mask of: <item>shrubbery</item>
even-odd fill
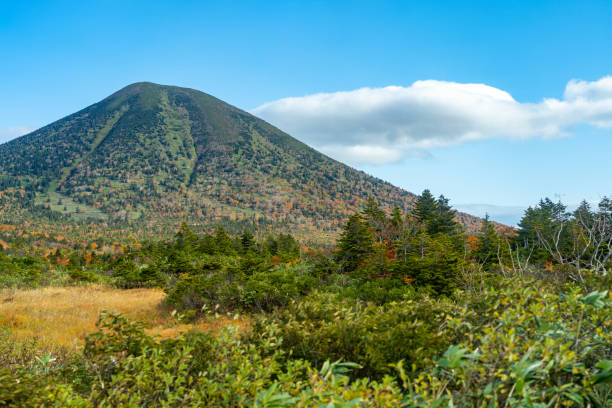
[[[274,314],[260,318],[254,328],[255,335],[273,325],[279,328],[279,336],[283,338],[282,347],[291,352],[294,357],[305,359],[318,366],[327,360],[357,361],[362,367],[355,372],[360,375],[376,378],[394,372],[389,365],[403,359],[407,364],[422,368],[430,364],[433,358],[459,339],[459,333],[448,330],[446,321],[461,314],[462,308],[446,299],[438,301],[427,297],[416,300],[394,301],[381,306],[348,300],[341,300],[336,295],[316,293],[300,301],[295,301],[287,308]]]
[[[40,260],[32,257],[9,256],[5,255],[0,252],[0,278],[1,280],[0,284],[7,287],[24,286],[36,286],[45,275],[47,268]]]
[[[478,326],[457,317],[450,322],[450,330],[468,325],[470,331],[466,339],[459,345],[449,348],[439,361],[438,366],[409,380],[407,374],[403,377],[414,400],[422,403],[461,406],[543,406],[581,406],[608,407],[612,402],[612,322],[610,292],[593,292],[587,295],[575,289],[560,295],[538,291],[537,284],[535,288],[512,288],[496,293],[487,293],[487,297],[494,296],[498,301],[488,303],[488,314],[494,316],[496,320],[478,319]]]
[[[99,331],[88,336],[84,354],[80,362],[68,361],[64,367],[54,368],[43,375],[34,376],[32,371],[0,371],[0,402],[7,406],[31,407],[46,406],[90,407],[99,406],[149,407],[155,406],[178,407],[191,406],[214,407],[258,407],[329,406],[339,407],[370,406],[393,406],[400,403],[402,396],[399,388],[389,376],[381,382],[365,380],[351,382],[346,375],[356,364],[336,362],[324,364],[319,371],[304,361],[290,359],[279,347],[282,340],[277,337],[274,327],[261,334],[256,345],[243,343],[230,327],[215,337],[195,332],[185,334],[175,339],[157,341],[144,333],[142,327],[116,315],[103,314],[98,325]],[[70,385],[71,381],[78,382],[84,380],[89,382],[90,389],[80,394]],[[73,377],[61,377],[60,372],[73,372]],[[84,363],[86,371],[79,370]],[[33,391],[27,392],[28,387],[34,387]]]
[[[602,291],[586,294],[577,288],[566,288],[559,295],[543,290],[537,283],[504,281],[500,289],[488,288],[477,298],[485,300],[477,305],[476,297],[460,302],[427,298],[419,302],[407,301],[389,303],[382,307],[371,304],[359,308],[338,299],[332,294],[312,294],[302,302],[293,304],[283,313],[260,319],[251,333],[241,335],[231,328],[215,335],[193,332],[161,341],[144,334],[143,327],[118,315],[103,314],[98,324],[99,331],[88,336],[83,354],[57,360],[49,354],[42,359],[34,352],[6,346],[7,338],[0,336],[4,360],[10,360],[12,353],[19,353],[19,365],[10,365],[0,371],[0,401],[9,406],[31,407],[40,406],[165,406],[290,407],[294,406],[375,407],[400,406],[420,407],[485,406],[579,406],[608,407],[612,401],[612,302],[609,292]],[[328,359],[353,356],[361,365]]]
[[[257,312],[272,311],[275,307],[286,306],[291,300],[301,297],[310,291],[319,282],[310,275],[304,265],[279,266],[271,270],[245,273],[241,266],[235,269],[227,267],[196,274],[186,274],[178,278],[169,288],[167,302],[171,305],[183,310],[193,310],[200,311],[203,307],[219,309],[224,312],[233,310]]]
[[[13,254],[4,254],[0,251],[0,287],[27,288],[53,284],[68,284],[72,281],[69,271],[65,268],[52,265],[42,259],[31,256],[25,256]]]
[[[611,275],[606,269],[588,268],[580,256],[572,263],[553,259],[544,249],[522,247],[520,239],[539,240],[536,228],[524,236],[510,230],[500,231],[486,219],[479,233],[466,237],[455,222],[447,199],[423,193],[411,214],[403,214],[397,209],[388,215],[371,200],[361,213],[350,218],[335,250],[301,252],[291,235],[271,236],[259,241],[249,232],[233,237],[220,228],[212,234],[196,235],[184,224],[172,241],[135,245],[119,255],[102,257],[94,265],[74,255],[63,271],[74,280],[87,281],[100,279],[122,288],[160,286],[167,292],[166,304],[180,312],[181,322],[220,313],[248,315],[241,330],[229,328],[213,335],[193,331],[165,341],[147,335],[143,326],[118,315],[102,313],[97,332],[90,334],[82,351],[65,354],[40,350],[36,344],[16,345],[5,332],[0,337],[0,406],[92,406],[331,407],[506,407],[612,407],[612,316]],[[0,266],[4,266],[3,280],[23,286],[34,286],[49,279],[52,261],[0,253]],[[578,215],[557,214],[556,224],[571,242]],[[541,223],[548,204],[529,213],[530,221]],[[589,249],[606,257],[610,248],[601,244]],[[607,206],[591,216],[608,217]],[[531,252],[538,254],[536,262],[529,265]],[[575,226],[566,231],[566,221]]]

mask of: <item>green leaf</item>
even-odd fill
[[[582,298],[581,301],[586,304],[597,308],[601,308],[605,306],[607,302],[608,296],[608,291],[604,291],[600,292],[594,291],[587,295]]]
[[[601,372],[591,377],[592,384],[597,384],[612,383],[612,360],[603,360],[596,364],[597,368],[601,369]]]
[[[464,366],[466,360],[475,358],[478,355],[474,354],[468,354],[469,350],[468,350],[457,345],[454,345],[449,347],[442,357],[438,362],[441,367],[448,369],[455,369]]]

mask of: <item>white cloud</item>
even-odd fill
[[[26,126],[16,126],[14,127],[0,128],[0,144],[29,133],[37,129],[36,127]]]
[[[358,145],[344,146],[339,144],[337,145],[326,145],[321,148],[322,152],[343,162],[352,162],[350,161],[364,162],[372,164],[382,164],[396,162],[402,159],[404,156],[400,151],[382,146],[368,145]]]
[[[519,103],[508,92],[482,84],[465,84],[432,80],[418,81],[407,87],[392,86],[381,88],[364,88],[347,92],[325,93],[282,99],[261,105],[253,110],[255,114],[308,144],[338,159],[358,164],[380,164],[398,161],[407,156],[427,149],[490,138],[525,139],[534,137],[549,138],[569,136],[573,125],[585,124],[605,128],[612,127],[612,77],[605,77],[595,82],[572,80],[567,84],[563,99],[545,99],[538,103]]]
[[[567,84],[563,99],[570,100],[576,100],[581,98],[591,100],[607,99],[612,98],[612,76],[608,76],[597,81],[591,82],[579,80],[572,80]]]

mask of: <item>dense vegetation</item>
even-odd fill
[[[302,247],[291,235],[282,233],[258,239],[246,229],[241,235],[230,235],[221,226],[206,234],[196,234],[184,223],[172,239],[101,248],[95,243],[62,246],[42,252],[32,249],[32,238],[6,228],[0,241],[0,285],[14,287],[100,282],[122,288],[161,287],[166,291],[165,305],[181,322],[212,319],[220,315],[248,318],[249,328],[231,326],[214,335],[193,331],[164,341],[146,334],[144,325],[111,313],[101,315],[96,332],[88,335],[82,349],[47,354],[35,343],[16,343],[8,328],[0,333],[0,406],[132,406],[377,407],[473,407],[612,406],[612,316],[611,281],[612,207],[606,198],[594,210],[585,203],[570,214],[562,204],[544,200],[526,211],[519,230],[497,227],[486,219],[478,232],[468,235],[458,222],[445,196],[435,198],[426,190],[407,214],[398,207],[387,213],[372,199],[347,219],[334,249],[320,250]]]

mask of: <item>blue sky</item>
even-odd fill
[[[612,3],[606,1],[420,2],[292,1],[144,2],[126,1],[0,2],[0,142],[51,122],[99,100],[129,83],[143,80],[199,89],[261,116],[325,152],[415,193],[427,188],[450,197],[453,203],[480,214],[487,209],[498,220],[514,222],[520,209],[546,196],[559,197],[569,204],[610,194],[612,140],[609,83],[601,79],[612,74]]]

